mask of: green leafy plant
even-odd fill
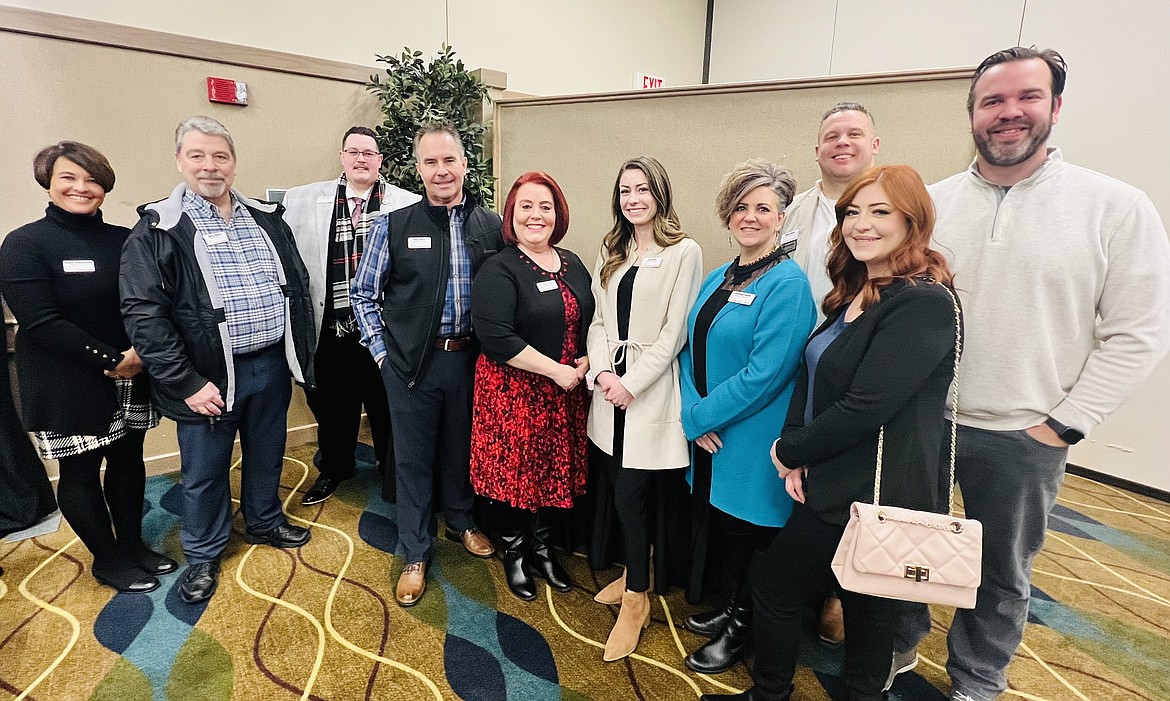
[[[384,76],[372,75],[366,88],[380,100],[383,122],[375,130],[384,158],[382,172],[388,182],[412,191],[419,191],[421,183],[414,165],[413,138],[419,127],[430,122],[445,121],[454,125],[460,133],[468,162],[465,187],[487,207],[493,206],[494,184],[490,157],[484,153],[484,133],[487,126],[480,118],[484,101],[488,99],[487,88],[478,77],[469,72],[450,46],[443,44],[438,55],[428,63],[421,52],[405,48],[399,56],[376,55],[376,61],[387,64]]]

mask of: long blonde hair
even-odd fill
[[[633,249],[635,240],[634,225],[622,214],[620,185],[622,175],[628,170],[639,170],[646,176],[651,194],[655,201],[657,210],[653,222],[653,237],[656,244],[664,248],[671,246],[688,237],[681,229],[679,219],[674,209],[672,191],[668,175],[664,167],[654,157],[640,156],[626,161],[620,168],[614,185],[612,197],[612,211],[615,221],[613,226],[603,239],[603,245],[605,260],[600,269],[599,276],[602,287],[606,287],[614,272],[623,265]]]

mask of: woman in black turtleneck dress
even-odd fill
[[[107,159],[96,149],[76,142],[64,141],[41,150],[34,159],[34,176],[51,198],[44,218],[10,232],[0,247],[0,290],[17,320],[16,359],[25,428],[32,432],[41,458],[59,460],[58,503],[65,518],[93,554],[93,576],[100,582],[126,592],[147,592],[159,587],[157,576],[177,569],[174,560],[145,548],[141,536],[145,478],[143,443],[146,430],[159,422],[149,403],[149,388],[139,360],[124,331],[119,308],[118,276],[121,248],[130,230],[104,223],[99,207],[116,179]],[[104,459],[107,468],[103,487],[100,471]]]

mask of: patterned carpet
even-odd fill
[[[742,689],[750,682],[743,666],[713,678],[688,672],[681,659],[702,640],[682,628],[681,619],[693,611],[677,591],[653,601],[653,618],[636,655],[619,663],[602,663],[600,649],[617,612],[590,599],[617,571],[591,573],[581,557],[564,558],[578,586],[566,595],[545,589],[534,603],[521,602],[509,594],[498,561],[468,558],[457,544],[441,540],[431,569],[427,596],[413,609],[398,608],[391,595],[401,563],[392,556],[397,544],[394,507],[378,499],[377,474],[368,464],[327,503],[301,508],[298,496],[312,480],[311,445],[292,450],[283,475],[287,510],[294,522],[313,527],[313,542],[299,550],[282,551],[231,540],[218,593],[207,605],[189,606],[177,599],[178,573],[164,577],[162,588],[149,595],[118,595],[91,579],[89,555],[65,525],[58,533],[0,546],[0,699],[199,699],[328,699],[590,701],[694,699],[701,693]],[[1031,622],[1010,672],[1011,699],[1170,699],[1170,505],[1069,475],[1053,520],[1046,550],[1036,562]],[[898,677],[891,699],[945,700],[945,634],[951,613],[939,608],[916,672]],[[145,529],[154,546],[179,558],[176,475],[149,479]],[[809,640],[794,700],[845,699],[840,677],[841,654]]]

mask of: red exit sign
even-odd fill
[[[660,77],[643,73],[636,73],[634,79],[634,89],[651,89],[664,87],[664,79]]]

